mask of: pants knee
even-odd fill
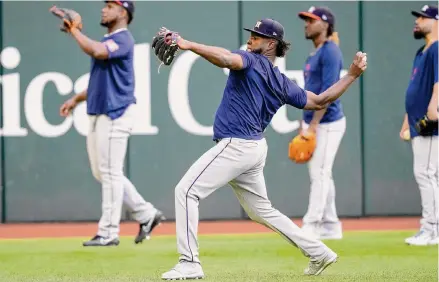
[[[117,169],[105,166],[100,166],[99,169],[99,176],[101,180],[102,181],[106,180],[107,181],[118,180],[122,180],[124,176],[123,170],[121,169]]]
[[[264,224],[262,223],[264,223],[261,217],[255,212],[251,210],[246,210],[247,213],[250,219],[258,223]]]
[[[426,181],[430,180],[429,179],[434,177],[434,172],[432,171],[427,171],[429,170],[425,167],[414,167],[414,174],[415,178],[418,183]]]
[[[270,202],[267,202],[260,205],[255,206],[251,209],[248,208],[247,213],[248,213],[250,218],[255,221],[261,223],[262,223],[267,219],[273,216],[277,211],[271,204]]]
[[[197,190],[192,187],[193,186],[189,187],[187,185],[180,183],[175,187],[175,198],[178,199],[183,200],[181,199],[186,199],[186,197],[190,197],[188,198],[199,200],[199,196],[197,195],[195,191]]]

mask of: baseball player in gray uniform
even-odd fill
[[[438,153],[438,130],[437,126],[438,116],[438,7],[426,5],[419,11],[412,11],[412,15],[416,16],[415,26],[413,31],[415,39],[424,39],[425,43],[416,53],[408,87],[407,87],[405,103],[406,113],[400,133],[401,139],[406,139],[405,133],[408,129],[411,140],[414,159],[414,175],[421,194],[422,210],[421,228],[417,234],[406,239],[405,242],[410,245],[434,245],[439,244],[439,206]],[[434,125],[429,128],[419,128],[420,122]]]
[[[161,212],[155,208],[152,204],[145,201],[128,178],[124,175],[123,168],[127,147],[127,143],[133,127],[134,119],[134,105],[136,101],[134,94],[135,80],[133,63],[134,39],[127,27],[133,18],[134,6],[133,1],[105,1],[105,5],[102,11],[101,25],[108,28],[108,32],[100,42],[89,39],[76,28],[72,28],[69,32],[84,52],[92,57],[91,70],[88,89],[76,95],[61,106],[60,111],[61,116],[68,116],[78,103],[87,100],[87,110],[90,120],[90,127],[87,139],[87,150],[93,175],[102,185],[102,213],[97,234],[91,240],[84,242],[82,246],[110,246],[119,244],[119,227],[123,202],[131,210],[133,218],[140,223],[139,232],[135,239],[135,243],[139,243],[150,236],[152,231],[164,218]]]
[[[303,219],[302,229],[315,235],[320,239],[342,239],[342,225],[337,215],[335,199],[336,192],[334,180],[332,174],[332,169],[338,150],[346,129],[346,118],[343,112],[343,108],[340,100],[336,100],[325,109],[318,111],[311,111],[305,110],[303,114],[303,130],[312,132],[317,134],[317,145],[314,153],[308,165],[311,185],[310,189],[308,209]],[[312,40],[315,48],[306,61],[304,71],[305,89],[317,93],[322,93],[339,79],[343,64],[342,54],[337,42],[338,36],[334,39],[335,16],[329,8],[312,6],[308,11],[300,12],[299,17],[305,21],[305,38]]]
[[[226,85],[221,103],[216,113],[213,138],[216,144],[196,161],[185,174],[175,188],[175,200],[177,243],[180,256],[179,261],[174,268],[162,275],[165,280],[204,278],[204,274],[199,257],[197,235],[199,216],[198,203],[219,188],[229,183],[233,189],[242,206],[253,220],[270,228],[279,234],[294,246],[299,248],[306,257],[310,258],[310,263],[304,274],[311,275],[318,275],[327,267],[337,260],[337,254],[316,238],[309,236],[287,217],[273,207],[268,197],[263,171],[267,154],[267,143],[264,137],[264,131],[279,108],[286,104],[302,109],[317,110],[323,109],[342,95],[346,90],[366,69],[366,54],[358,52],[346,76],[319,95],[302,89],[284,75],[273,64],[276,57],[283,57],[289,48],[289,43],[284,41],[284,28],[280,23],[271,19],[264,19],[257,22],[253,29],[245,29],[252,32],[247,42],[247,50],[230,51],[219,47],[209,46],[185,40],[175,32],[170,31],[169,41],[177,44],[180,49],[194,52],[218,67],[231,69]]]

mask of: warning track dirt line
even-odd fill
[[[29,238],[77,237],[88,237],[92,236],[96,233],[98,225],[96,221],[93,223],[23,223],[0,224],[0,239]],[[419,228],[419,217],[378,217],[374,218],[356,218],[342,219],[343,231],[356,231],[415,230]],[[262,233],[269,233],[273,231],[261,225],[249,220],[244,220],[240,221],[201,221],[199,227],[199,234],[239,234]],[[164,235],[175,235],[175,222],[164,222],[154,230],[153,236]],[[120,236],[134,236],[138,231],[138,225],[134,222],[125,222],[121,224]],[[292,219],[296,224],[301,226],[302,222],[298,219]]]

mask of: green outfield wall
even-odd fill
[[[389,215],[420,215],[420,195],[413,176],[411,145],[398,139],[404,111],[404,97],[415,52],[424,42],[413,40],[412,31],[415,18],[409,12],[431,2],[365,2],[345,1],[335,2],[217,1],[194,2],[138,1],[136,7],[135,18],[130,28],[136,40],[135,54],[136,90],[138,109],[134,133],[130,140],[125,170],[143,196],[163,211],[169,220],[174,218],[174,187],[192,163],[214,144],[211,137],[213,120],[227,77],[227,72],[188,52],[181,52],[171,66],[162,66],[158,74],[159,64],[149,46],[155,33],[162,25],[177,31],[190,40],[237,50],[245,44],[248,34],[241,28],[252,27],[260,18],[269,17],[279,20],[286,28],[286,38],[293,45],[286,57],[275,62],[283,72],[303,87],[302,67],[312,47],[311,41],[305,41],[303,23],[296,14],[314,5],[326,5],[334,11],[346,70],[359,48],[368,53],[368,68],[361,81],[356,82],[341,99],[347,120],[347,129],[334,165],[337,211],[342,216]],[[1,82],[0,181],[2,190],[0,205],[3,222],[50,221],[74,221],[97,220],[101,213],[101,193],[99,184],[93,179],[88,162],[85,139],[88,126],[84,103],[76,109],[72,117],[62,119],[57,110],[63,101],[86,87],[90,65],[90,60],[68,35],[59,31],[59,21],[48,12],[52,4],[74,9],[82,15],[85,34],[98,41],[106,32],[99,24],[103,1],[80,1],[36,2],[1,1]],[[293,108],[281,108],[266,132],[269,150],[265,171],[268,193],[275,207],[289,216],[300,217],[306,212],[309,192],[309,178],[306,165],[293,164],[287,157],[289,140],[296,134],[301,112]],[[200,203],[200,218],[205,219],[236,219],[246,217],[230,188],[225,186]]]

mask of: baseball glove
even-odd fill
[[[76,29],[82,30],[82,19],[80,15],[75,11],[71,9],[59,8],[55,6],[52,6],[49,11],[54,15],[59,18],[63,21],[60,27],[60,30],[64,32],[70,32],[72,28],[78,28]]]
[[[296,163],[302,164],[308,162],[311,158],[315,150],[316,146],[316,134],[312,132],[304,132],[306,133],[301,133],[296,136],[290,141],[288,154],[290,159]]]
[[[438,120],[429,120],[426,114],[422,119],[415,123],[415,128],[419,135],[424,136],[429,136],[433,135],[433,133],[438,127]]]
[[[155,54],[162,64],[166,65],[170,65],[176,56],[179,49],[177,42],[179,38],[179,34],[164,27],[162,27],[153,38],[152,45],[151,45],[154,50]]]

